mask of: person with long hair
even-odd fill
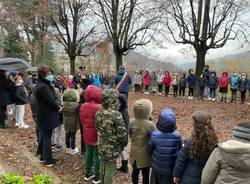
[[[212,119],[209,113],[203,111],[199,111],[192,114],[193,124],[193,129],[190,138],[186,139],[177,158],[176,164],[174,170],[174,183],[179,184],[201,184],[201,179],[202,171],[209,157],[213,150],[216,146],[218,142],[218,139],[213,127],[212,123]]]

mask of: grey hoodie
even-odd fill
[[[219,144],[217,149],[215,148],[207,162],[203,170],[202,175],[202,184],[250,184],[250,142],[246,143],[236,140],[229,140],[229,141]]]

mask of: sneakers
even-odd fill
[[[211,96],[210,98],[209,96],[208,100],[212,100]]]
[[[98,184],[101,183],[100,178],[98,177],[94,177],[93,182],[94,184]]]
[[[66,148],[66,153],[69,154],[71,153],[71,149],[70,148]]]
[[[25,124],[21,126],[18,125],[18,128],[23,129],[28,129],[29,127],[29,126]]]
[[[215,102],[216,100],[216,98],[213,98],[212,101]]]
[[[96,175],[86,175],[84,178],[85,181],[88,181],[96,177],[94,176]]]
[[[74,148],[76,149],[71,149],[70,152],[71,155],[75,155],[79,152],[78,148]]]
[[[58,159],[51,159],[50,161],[46,161],[45,164],[47,167],[51,167],[58,163],[60,160]]]
[[[42,158],[41,159],[40,157],[39,162],[42,163],[46,162],[46,160]]]

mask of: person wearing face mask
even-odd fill
[[[247,89],[248,82],[247,75],[246,73],[243,73],[242,72],[241,77],[239,85],[239,90],[241,94],[241,103],[244,103],[245,101]]]
[[[40,155],[40,162],[45,162],[45,165],[50,167],[56,164],[59,160],[55,159],[52,157],[52,153],[51,138],[53,130],[54,129],[58,126],[59,122],[59,118],[58,114],[62,109],[62,107],[61,107],[56,99],[56,94],[53,86],[52,83],[54,79],[53,72],[49,67],[45,65],[38,68],[38,82],[36,86],[36,92],[35,97],[37,104],[37,118],[39,130],[39,141],[37,151],[37,155]]]
[[[17,76],[15,79],[15,102],[16,106],[15,115],[16,126],[19,128],[23,128],[25,129],[30,127],[24,123],[25,107],[25,103],[26,105],[28,101],[28,97],[25,91],[24,84],[23,80],[21,76]]]
[[[200,95],[199,97],[202,101],[204,97],[204,93],[207,82],[207,78],[205,77],[203,71],[200,76],[198,84],[199,84],[200,94]]]
[[[232,95],[231,100],[231,102],[236,103],[237,92],[238,90],[240,79],[240,78],[236,72],[233,72],[233,73],[230,78],[230,87]]]
[[[209,79],[209,90],[210,88],[209,92],[209,96],[208,100],[216,101],[216,91],[218,87],[218,82],[219,80],[217,76],[216,77],[216,73],[214,70],[211,74],[210,78]]]
[[[194,89],[196,85],[196,75],[195,77],[193,69],[190,69],[189,72],[189,77],[188,75],[187,80],[189,91],[188,99],[193,99],[194,93]]]
[[[5,114],[7,109],[7,105],[13,104],[12,92],[15,88],[15,83],[11,80],[6,78],[6,73],[4,69],[5,68],[0,69],[0,93],[1,91],[0,100],[0,128],[6,128],[5,119]]]

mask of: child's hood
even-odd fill
[[[78,98],[79,99],[77,91],[73,89],[67,89],[63,94],[63,101],[72,102],[78,102]]]
[[[101,93],[102,95],[102,89],[97,87],[98,86],[90,85],[86,88],[86,89],[84,93],[84,98],[85,102],[89,102],[93,101],[97,103],[101,104],[102,97]]]
[[[102,93],[102,104],[104,108],[110,108],[115,110],[117,109],[118,101],[118,96],[119,96],[115,89],[106,89],[108,90],[104,90]]]
[[[151,115],[152,109],[152,102],[146,99],[139,99],[141,100],[137,100],[134,104],[133,106],[134,114],[135,118],[138,119],[148,120]]]

